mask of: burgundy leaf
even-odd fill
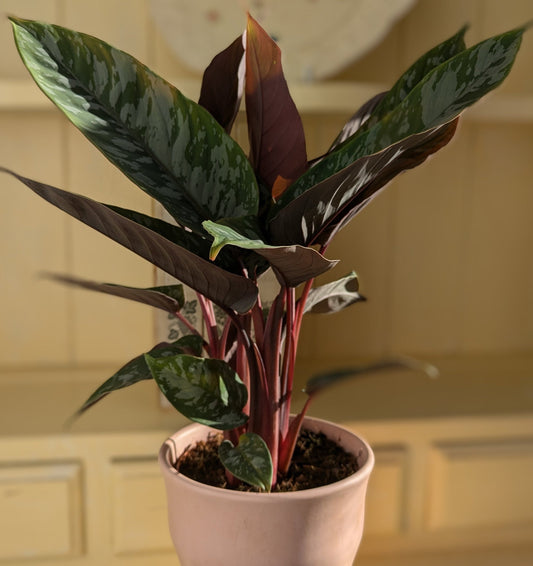
[[[418,166],[429,156],[447,144],[455,134],[458,118],[449,123],[419,134],[413,135],[374,154],[360,158],[334,175],[315,185],[284,207],[273,219],[270,226],[271,236],[274,243],[282,244],[288,242],[304,245],[327,245],[335,234],[343,227],[390,181],[402,171]]]
[[[258,176],[271,188],[280,176],[283,180],[275,185],[279,195],[289,183],[300,176],[307,169],[307,158],[303,125],[299,114],[291,97],[283,74],[280,49],[253,18],[249,15],[246,38],[246,79],[245,83],[246,103],[251,153],[250,159]]]
[[[149,288],[138,288],[107,283],[101,283],[70,276],[54,274],[44,274],[48,279],[85,289],[99,292],[131,300],[164,310],[172,314],[174,314],[180,310],[184,302],[183,289],[181,285],[166,286]]]
[[[243,37],[239,36],[230,46],[215,56],[204,72],[199,100],[199,104],[209,111],[212,115],[226,131],[230,133],[239,109],[244,89],[244,75],[245,67]]]
[[[55,206],[129,249],[221,306],[244,314],[252,307],[257,298],[257,288],[250,280],[228,272],[201,258],[152,231],[113,211],[105,205],[86,197],[65,191],[21,176],[0,166],[0,171],[10,174],[26,185],[34,192]]]

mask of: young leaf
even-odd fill
[[[356,273],[352,271],[350,274],[336,281],[315,288],[310,291],[304,308],[304,313],[308,312],[315,313],[333,313],[338,312],[356,302],[366,300],[358,292],[359,285]]]
[[[258,176],[271,188],[279,177],[285,179],[283,187],[303,174],[307,167],[307,158],[304,131],[300,116],[291,97],[283,74],[280,49],[255,20],[249,15],[246,37],[246,72],[245,91],[251,154],[250,159]]]
[[[239,36],[232,44],[216,56],[204,72],[199,101],[199,105],[207,109],[229,135],[238,112],[244,89],[245,61],[244,54],[243,37]]]
[[[439,373],[438,369],[431,364],[406,357],[399,358],[386,359],[376,362],[359,366],[350,367],[319,374],[309,379],[305,387],[305,392],[311,396],[340,381],[355,377],[364,376],[369,374],[386,370],[391,370],[404,369],[424,372],[429,378],[434,378],[438,377]]]
[[[129,249],[200,293],[222,307],[233,309],[241,313],[247,312],[257,300],[257,288],[250,280],[230,273],[197,256],[185,249],[169,241],[158,234],[124,217],[97,201],[32,180],[0,167],[0,171],[10,174],[22,182],[34,192],[52,204]]]
[[[70,276],[54,274],[44,274],[48,279],[89,290],[96,291],[124,298],[145,304],[168,312],[174,314],[180,310],[184,303],[184,293],[182,285],[172,285],[148,288],[138,288],[107,283],[100,283]]]
[[[241,480],[263,491],[270,492],[273,476],[273,466],[270,453],[266,444],[260,436],[254,433],[245,433],[240,436],[238,445],[234,447],[231,441],[227,440],[223,441],[219,448],[219,457],[223,464],[230,473]]]
[[[355,135],[305,173],[287,189],[275,206],[275,211],[279,211],[291,201],[311,187],[332,176],[362,157],[378,153],[389,146],[414,135],[429,131],[453,120],[464,110],[500,84],[509,73],[520,45],[524,29],[518,29],[488,39],[475,46],[461,52],[430,71],[401,102],[380,121],[360,134]]]
[[[126,364],[100,386],[85,402],[73,417],[76,418],[111,392],[133,385],[143,380],[153,379],[144,357],[144,354],[138,356]],[[172,343],[162,343],[155,346],[149,353],[154,359],[181,354],[200,355],[203,347],[203,340],[200,336],[192,335],[187,335]]]
[[[113,163],[138,186],[160,202],[179,223],[199,232],[202,220],[255,214],[258,207],[258,189],[253,171],[241,149],[206,110],[190,100],[131,56],[93,37],[57,26],[11,17],[18,49],[26,66],[41,89],[65,114],[78,129]]]
[[[214,237],[212,248],[212,256],[215,256],[224,245],[232,245],[240,248],[252,250],[265,258],[275,269],[276,273],[283,283],[289,286],[296,286],[305,281],[321,274],[335,266],[337,261],[327,259],[312,248],[301,246],[276,246],[268,245],[259,238],[251,239],[241,234],[228,225],[207,221],[202,224],[206,231]]]
[[[153,377],[167,400],[182,414],[192,420],[218,429],[225,430],[233,429],[246,423],[249,418],[242,412],[247,401],[248,395],[246,387],[229,365],[220,360],[183,355],[157,359],[149,355],[145,355],[145,359]]]

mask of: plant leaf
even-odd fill
[[[430,50],[419,58],[398,80],[395,84],[378,103],[366,125],[367,128],[373,125],[385,117],[387,113],[395,109],[409,94],[418,83],[431,71],[467,48],[464,41],[464,36],[469,26],[463,26],[457,33],[445,41]]]
[[[230,473],[241,480],[266,492],[270,492],[273,478],[273,466],[271,456],[267,446],[263,439],[258,435],[254,433],[245,433],[240,436],[238,445],[235,447],[230,440],[224,440],[219,447],[219,457],[223,464]]]
[[[336,174],[312,187],[282,209],[270,222],[270,234],[273,242],[281,244],[288,241],[303,245],[310,245],[314,244],[327,245],[336,233],[350,221],[390,181],[398,174],[422,163],[427,157],[446,145],[452,138],[457,125],[457,119],[451,123],[405,139],[375,154],[361,158]]]
[[[174,314],[180,310],[184,303],[184,291],[182,285],[171,285],[148,288],[139,288],[107,283],[100,283],[70,276],[46,273],[45,277],[52,280],[81,288],[88,290],[96,291],[142,303],[168,312]]]
[[[451,121],[459,115],[462,111],[499,85],[509,73],[520,45],[524,29],[518,29],[488,39],[475,46],[463,51],[436,67],[424,77],[401,103],[382,120],[360,134],[355,135],[305,173],[288,188],[274,207],[274,214],[308,189],[340,171],[361,157],[372,155],[410,136],[428,131]]]
[[[301,246],[274,246],[267,244],[258,237],[253,239],[243,235],[228,225],[210,221],[206,221],[203,225],[206,231],[214,237],[212,248],[212,257],[216,255],[223,246],[230,245],[245,249],[253,250],[268,260],[283,283],[289,286],[296,286],[327,271],[339,263],[334,260],[329,260],[312,248]]]
[[[204,72],[199,101],[199,105],[207,109],[228,134],[231,132],[232,126],[238,113],[244,90],[245,64],[243,37],[239,36],[233,43],[220,53],[216,55]]]
[[[230,366],[221,360],[195,357],[188,355],[178,355],[166,358],[154,358],[150,355],[145,355],[145,359],[153,377],[169,402],[182,414],[192,420],[218,429],[225,430],[233,429],[246,423],[249,418],[242,411],[246,404],[248,395],[246,387]]]
[[[190,100],[131,56],[93,37],[57,26],[26,20],[11,18],[20,55],[32,76],[42,90],[101,152],[138,186],[160,202],[180,224],[199,231],[202,220],[253,214],[258,210],[258,189],[253,171],[241,149],[206,110]]]
[[[143,380],[153,379],[144,357],[144,354],[138,356],[126,364],[100,386],[85,402],[73,417],[73,419],[77,418],[89,408],[112,392],[135,384]],[[191,335],[187,335],[172,343],[162,343],[155,346],[148,354],[156,359],[179,354],[189,354],[200,355],[203,347],[203,340],[201,336]]]
[[[304,308],[304,313],[333,313],[338,312],[356,302],[366,300],[358,292],[359,285],[356,273],[352,271],[350,274],[338,280],[315,288],[310,291]]]
[[[250,280],[228,272],[201,258],[150,230],[115,212],[108,207],[89,198],[62,190],[21,176],[0,166],[0,172],[5,172],[15,177],[37,194],[52,204],[144,258],[222,307],[233,309],[241,313],[247,312],[257,300],[257,288]]]
[[[307,167],[307,158],[304,131],[300,116],[291,97],[283,74],[280,49],[255,20],[248,15],[246,39],[246,72],[245,91],[251,154],[250,159],[258,176],[271,188],[278,177],[282,177],[287,183],[301,176]]]
[[[406,357],[396,357],[398,358],[385,359],[372,363],[363,365],[344,368],[319,374],[309,379],[305,387],[305,392],[309,395],[313,395],[334,384],[340,381],[355,377],[364,376],[369,374],[386,370],[391,370],[404,369],[424,372],[429,378],[435,378],[439,376],[439,372],[437,368],[431,364]]]

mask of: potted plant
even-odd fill
[[[313,287],[314,279],[337,264],[324,255],[333,237],[398,173],[417,166],[452,139],[461,112],[504,81],[513,64],[525,28],[498,35],[467,49],[464,42],[465,28],[415,61],[390,90],[369,100],[348,121],[325,155],[308,160],[302,123],[283,76],[280,49],[252,17],[248,16],[245,33],[214,58],[204,73],[198,105],[131,56],[91,36],[50,24],[11,18],[20,55],[37,84],[94,145],[134,183],[160,203],[174,220],[170,222],[73,194],[2,168],[44,199],[151,262],[182,283],[145,289],[54,276],[58,281],[145,303],[173,314],[188,328],[188,334],[173,342],[162,343],[127,363],[90,396],[78,415],[111,392],[153,378],[172,406],[196,423],[173,436],[161,447],[160,462],[167,486],[172,534],[182,566],[228,563],[247,564],[272,564],[348,566],[353,560],[362,534],[364,495],[374,456],[366,443],[335,425],[305,418],[312,399],[325,387],[352,374],[412,363],[396,359],[328,373],[309,380],[305,390],[309,398],[299,414],[291,415],[296,353],[304,313],[336,312],[362,300],[354,271],[332,283]],[[294,463],[293,458],[303,428],[314,446],[335,441],[354,466],[337,482],[292,493],[280,492]],[[222,489],[183,476],[181,465],[200,453],[211,459],[213,447],[225,469]],[[246,103],[250,148],[248,158],[230,135],[243,95]],[[202,335],[183,315],[184,284],[196,291],[206,333]],[[275,273],[280,290],[270,304],[263,303],[257,281],[269,268]],[[243,482],[260,492],[241,493]],[[210,541],[199,543],[208,529]],[[216,511],[202,508],[213,504]]]

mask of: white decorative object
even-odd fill
[[[413,0],[151,0],[151,10],[157,26],[176,55],[195,71],[202,72],[214,56],[241,34],[245,24],[245,14],[248,9],[278,43],[283,53],[283,64],[286,77],[293,80],[306,80],[323,79],[341,70],[347,65],[361,56],[380,41],[394,22],[414,4]]]

